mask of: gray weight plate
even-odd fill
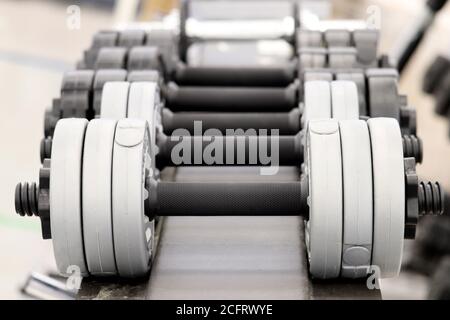
[[[172,30],[156,29],[152,29],[147,32],[145,46],[153,46],[159,48],[164,60],[166,66],[169,72],[174,70],[178,54],[178,38],[176,34]]]
[[[112,119],[119,120],[127,117],[127,108],[130,82],[107,82],[104,86],[102,96],[100,115],[101,118],[108,119]]]
[[[357,57],[358,63],[364,66],[376,66],[377,62],[377,53],[379,37],[379,31],[374,29],[363,29],[361,30],[354,30],[352,34],[353,38],[353,41],[357,51]]]
[[[299,57],[299,67],[301,71],[307,68],[325,68],[326,62],[327,50],[324,48],[301,48],[298,53]]]
[[[349,47],[332,47],[328,49],[328,67],[337,69],[348,68],[352,68],[357,65],[356,60],[356,55],[357,53],[355,48]]]
[[[398,74],[396,70],[392,69],[368,69],[366,72],[367,83],[368,87],[368,97],[370,116],[371,118],[380,117],[388,117],[396,119],[399,121],[400,117],[400,98],[397,90],[398,80]]]
[[[148,193],[145,187],[145,179],[152,165],[151,157],[150,139],[148,125],[145,120],[131,119],[123,119],[118,122],[115,135],[113,155],[112,186],[113,228],[116,263],[119,275],[123,277],[138,277],[143,276],[149,271],[155,234],[154,221],[150,221],[144,211],[144,203],[148,198]]]
[[[157,154],[158,151],[156,141],[157,132],[162,132],[160,90],[156,82],[135,82],[131,84],[129,93],[127,117],[137,119],[143,119],[148,122],[150,135],[150,148],[154,149],[153,155]],[[153,166],[157,160],[152,159]]]
[[[127,71],[122,69],[112,69],[110,70],[106,69],[104,70],[100,70],[96,71],[93,86],[94,90],[93,103],[95,115],[100,115],[101,103],[103,88],[106,82],[125,81],[127,76]]]
[[[115,260],[113,240],[112,211],[112,196],[111,192],[112,182],[113,143],[117,120],[98,119],[90,121],[87,129],[84,143],[83,162],[82,197],[83,201],[82,206],[84,245],[87,264],[90,274],[101,276],[111,276],[117,274],[117,270]]]
[[[60,273],[64,275],[70,274],[70,268],[77,267],[82,275],[88,275],[88,270],[86,265],[83,242],[82,221],[82,164],[83,144],[88,121],[84,119],[63,119],[58,122],[53,139],[52,147],[50,175],[50,217],[53,247],[57,267]]]
[[[117,44],[118,32],[114,31],[100,31],[94,35],[93,40],[91,46],[89,50],[85,51],[84,56],[85,68],[90,69],[94,68],[95,62],[96,62],[99,49],[105,47],[115,47]]]
[[[308,199],[309,209],[309,220],[306,225],[306,237],[310,268],[310,272],[313,277],[321,279],[337,278],[341,270],[342,240],[343,202],[342,168],[341,145],[338,122],[334,120],[313,120],[309,122],[306,141],[306,170],[309,180],[309,195]]]
[[[324,33],[324,37],[327,47],[349,47],[351,43],[351,35],[350,31],[346,30],[329,29],[331,30],[326,30]]]
[[[323,47],[323,33],[320,31],[313,30],[299,29],[297,35],[297,44],[299,48],[321,47]]]
[[[103,69],[124,69],[126,66],[127,55],[128,49],[120,47],[104,47],[99,50],[96,61],[94,67],[96,70]]]
[[[143,45],[145,40],[145,32],[144,30],[140,30],[134,29],[136,30],[122,30],[119,35],[118,42],[118,46],[121,47],[129,48]]]
[[[372,148],[374,198],[373,243],[372,265],[379,266],[382,278],[397,276],[400,270],[402,257],[405,221],[405,192],[404,163],[402,141],[399,125],[395,119],[387,118],[370,118],[368,122]]]
[[[368,127],[365,121],[357,120],[345,120],[339,122],[342,152],[344,211],[342,261],[341,276],[348,278],[360,278],[366,276],[371,263],[372,245],[373,194],[372,187],[372,165],[370,140]]]
[[[127,69],[131,71],[134,70],[155,70],[163,74],[164,70],[162,57],[160,52],[157,47],[146,47],[140,46],[142,47],[134,47],[130,49],[128,57]]]
[[[331,96],[330,82],[326,81],[309,81],[304,83],[304,107],[303,114],[301,119],[303,128],[306,128],[308,121],[315,119],[329,119],[332,117]]]
[[[86,118],[90,104],[90,96],[91,94],[94,76],[94,72],[90,70],[78,70],[68,72],[64,75],[62,84],[60,105],[61,113],[63,118],[69,118],[73,117],[80,118]]]
[[[160,87],[164,84],[164,80],[163,78],[158,71],[154,70],[135,70],[129,72],[126,80],[130,82],[153,82],[157,83]]]
[[[355,83],[350,81],[332,81],[331,84],[332,118],[338,120],[355,120],[359,119],[359,112],[358,97],[357,88]]]
[[[309,81],[326,81],[331,82],[333,79],[333,73],[328,70],[324,69],[320,70],[314,69],[308,69],[304,71],[303,76],[303,80],[304,82]]]
[[[347,70],[338,71],[336,75],[336,80],[345,80],[354,82],[356,84],[358,92],[358,96],[359,112],[360,116],[369,116],[366,100],[366,84],[365,75],[362,70],[355,69],[353,70]]]

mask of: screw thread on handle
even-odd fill
[[[38,205],[38,188],[36,183],[30,183],[27,182],[23,183],[17,183],[15,191],[15,212],[21,216],[31,216],[36,215],[34,216],[39,216]]]
[[[419,214],[420,216],[429,215],[442,215],[444,210],[444,194],[443,189],[439,183],[439,182],[420,181],[418,188],[418,194]]]
[[[422,143],[421,139],[414,135],[403,135],[402,139],[404,156],[406,158],[412,157],[416,159],[416,163],[421,163],[423,159]]]

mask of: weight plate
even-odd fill
[[[374,29],[363,29],[359,30],[353,30],[353,41],[357,51],[357,57],[359,64],[366,66],[372,65],[372,66],[376,67],[377,53],[378,44],[379,36],[379,31]]]
[[[351,47],[333,47],[328,49],[328,67],[331,68],[341,69],[344,68],[352,68],[356,66],[356,55],[357,53],[355,48]]]
[[[369,98],[368,101],[369,105],[370,117],[374,118],[379,117],[384,117],[395,118],[398,122],[400,118],[400,102],[397,87],[398,72],[393,69],[368,69],[366,72],[368,87],[368,94]]]
[[[154,82],[136,82],[131,84],[128,103],[128,118],[143,119],[147,121],[149,126],[151,146],[149,147],[154,150],[153,155],[157,153],[156,135],[158,130],[162,132],[161,115],[160,91],[158,85]],[[153,158],[151,163],[155,164],[156,160]]]
[[[359,114],[358,95],[357,88],[355,83],[350,81],[332,81],[331,84],[332,118],[339,120],[355,120],[359,119]]]
[[[131,119],[122,119],[117,124],[114,143],[112,179],[113,209],[113,228],[116,263],[119,275],[125,277],[137,277],[145,275],[149,270],[155,231],[154,220],[150,221],[146,215],[144,209],[148,194],[145,188],[145,180],[152,165],[149,130],[148,124],[145,120]]]
[[[305,90],[304,97],[304,110],[302,118],[302,124],[305,129],[308,121],[315,119],[329,119],[332,117],[331,110],[331,95],[330,82],[326,81],[307,81],[304,85]]]
[[[324,48],[303,48],[299,50],[299,67],[301,71],[307,68],[325,68],[326,64],[326,58],[327,50]]]
[[[350,45],[351,38],[351,34],[349,30],[329,29],[331,30],[326,30],[324,33],[324,38],[326,43],[328,47],[349,47]]]
[[[381,277],[390,277],[395,276],[399,273],[402,256],[405,221],[405,184],[402,140],[399,125],[395,119],[387,118],[370,118],[368,122],[372,148],[373,175],[374,197],[374,227],[372,264],[378,266],[381,272]]]
[[[112,169],[112,159],[114,136],[116,125],[116,120],[100,119],[95,119],[90,122],[87,129],[85,138],[83,160],[82,204],[83,218],[84,245],[89,274],[110,276],[117,274],[114,252],[112,228],[112,198],[111,191],[112,179],[111,175]]]
[[[351,81],[355,83],[357,87],[358,93],[359,115],[362,116],[368,116],[368,113],[366,101],[366,81],[364,72],[362,70],[355,69],[351,70],[345,70],[339,71],[336,75],[336,80],[342,80]]]
[[[333,73],[326,69],[308,69],[304,71],[303,75],[303,79],[305,82],[308,81],[326,81],[331,82],[333,79]]]
[[[98,70],[95,75],[93,86],[94,91],[93,102],[94,110],[96,115],[100,115],[101,105],[102,94],[104,85],[108,82],[121,81],[125,81],[127,77],[127,71],[122,69],[107,69],[103,70]]]
[[[141,46],[144,43],[145,39],[145,30],[131,29],[129,30],[122,30],[119,35],[118,44],[119,47],[124,47],[129,48],[137,46]]]
[[[96,61],[94,66],[96,70],[103,69],[121,69],[125,68],[128,49],[120,47],[104,47],[99,50]]]
[[[76,266],[82,275],[88,275],[83,246],[81,189],[82,179],[81,175],[82,169],[82,163],[83,145],[86,127],[88,122],[86,119],[63,119],[58,122],[53,139],[50,172],[51,176],[50,183],[50,218],[54,252],[57,268],[61,273],[66,275],[70,273],[69,267]]]
[[[129,91],[130,86],[129,82],[117,81],[119,82],[108,82],[104,85],[101,104],[100,117],[106,119],[112,119],[119,120],[127,117],[127,107]]]
[[[343,177],[343,192],[344,196],[343,215],[344,213],[342,261],[341,277],[356,278],[365,277],[371,262],[372,244],[373,195],[372,188],[372,164],[369,131],[366,122],[361,120],[345,120],[339,122],[339,126],[341,138]]]
[[[309,220],[306,225],[306,232],[307,246],[310,265],[310,272],[313,277],[323,279],[339,277],[341,266],[342,242],[343,201],[341,145],[338,122],[334,120],[328,120],[314,120],[309,122],[307,133],[306,150],[307,154],[306,161],[306,168],[309,179]]]
[[[164,74],[164,69],[162,57],[160,52],[157,47],[147,47],[141,46],[143,47],[134,47],[130,49],[128,58],[127,69],[131,71],[136,70],[156,70],[160,72],[160,74]]]
[[[118,33],[115,31],[101,31],[94,35],[93,40],[91,46],[89,50],[85,51],[84,56],[85,67],[88,69],[93,69],[96,61],[99,49],[105,47],[112,47],[116,46],[118,37]]]
[[[77,70],[68,72],[64,75],[61,90],[61,97],[60,104],[61,116],[64,118],[86,118],[90,107],[90,93],[92,89],[94,74],[93,70]]]
[[[312,30],[300,29],[298,32],[297,39],[298,43],[297,43],[299,48],[318,47],[323,47],[323,35],[321,31]]]

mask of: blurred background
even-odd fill
[[[112,0],[94,1],[0,0],[0,198],[0,299],[22,298],[20,288],[31,271],[49,272],[54,269],[53,254],[50,241],[42,241],[39,219],[21,219],[14,211],[13,193],[15,185],[18,181],[36,180],[39,167],[39,144],[43,133],[42,121],[45,109],[50,106],[52,98],[58,96],[63,72],[73,69],[74,65],[82,56],[82,51],[90,45],[93,34],[99,30],[109,28],[124,19],[124,13],[117,10],[117,4]],[[400,85],[401,93],[408,95],[410,105],[416,107],[418,119],[418,133],[424,142],[424,162],[418,168],[421,177],[442,182],[446,189],[450,191],[450,144],[447,119],[434,114],[434,100],[422,92],[422,81],[425,71],[438,54],[450,51],[450,5],[441,12],[402,76]],[[399,39],[403,30],[417,18],[423,8],[424,0],[377,0],[371,1],[353,0],[313,1],[308,4],[318,6],[333,18],[365,18],[369,5],[377,5],[381,10],[381,52],[389,52]],[[423,276],[405,271],[398,279],[382,281],[382,294],[385,299],[398,298],[405,299],[426,297],[429,281]],[[177,1],[141,1],[140,20],[157,19],[170,11]],[[81,6],[81,29],[72,31],[66,27],[67,7],[74,4]]]

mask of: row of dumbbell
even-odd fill
[[[181,183],[160,181],[157,172],[156,109],[160,107],[155,96],[158,91],[155,82],[130,83],[107,83],[100,106],[107,116],[90,122],[80,119],[64,119],[59,121],[54,134],[50,159],[45,160],[40,175],[40,185],[19,184],[16,190],[16,210],[22,214],[41,216],[44,238],[52,237],[59,270],[64,273],[68,265],[79,265],[85,274],[103,275],[140,276],[148,271],[154,240],[154,216],[171,215],[271,215],[277,212],[287,215],[302,215],[308,218],[308,247],[311,274],[316,278],[363,277],[372,263],[381,267],[383,276],[392,276],[399,272],[404,237],[413,238],[419,215],[442,213],[442,191],[438,183],[419,183],[415,170],[415,159],[404,157],[400,127],[396,120],[387,118],[371,119],[366,123],[353,114],[352,120],[324,120],[322,115],[309,118],[303,146],[306,154],[302,181],[291,183]],[[344,99],[326,99],[331,87],[328,82],[312,81],[305,84],[305,108],[312,111],[345,108],[357,105],[356,85],[348,82],[336,82],[342,86],[336,93],[347,92]],[[102,231],[101,238],[97,234],[99,225]],[[296,159],[298,168],[302,163],[301,159]],[[106,248],[99,254],[98,247]]]
[[[52,113],[57,119],[60,113],[64,118],[73,115],[90,117],[99,113],[99,100],[104,84],[109,81],[154,81],[159,83],[162,89],[165,106],[173,111],[244,112],[285,112],[297,108],[302,101],[303,91],[303,85],[305,81],[316,80],[330,81],[335,80],[349,80],[356,83],[358,91],[361,116],[386,116],[393,117],[402,122],[402,127],[409,133],[415,133],[415,111],[407,105],[406,97],[399,94],[397,88],[397,72],[392,69],[369,69],[365,71],[358,69],[335,70],[331,69],[309,69],[303,72],[298,80],[286,87],[280,88],[273,88],[253,87],[249,88],[233,87],[201,87],[179,86],[174,83],[165,84],[163,79],[157,71],[151,70],[127,71],[120,69],[116,70],[88,70],[68,72],[64,77],[61,90],[61,99],[55,100],[52,111],[48,113],[50,123]]]
[[[161,102],[160,90],[156,82],[149,81],[145,82],[113,81],[105,84],[101,91],[102,99],[98,99],[98,117],[120,119],[129,116],[151,120],[152,137],[157,143],[159,150],[158,155],[160,159],[159,168],[173,165],[171,154],[183,135],[183,141],[188,139],[192,149],[189,156],[193,158],[195,141],[201,141],[202,149],[206,148],[213,135],[215,142],[226,148],[228,143],[238,141],[246,145],[256,144],[265,147],[270,154],[274,144],[278,147],[277,165],[292,165],[303,159],[301,144],[302,136],[300,132],[307,122],[312,119],[332,118],[337,119],[357,119],[361,117],[358,91],[356,85],[350,81],[308,81],[304,83],[305,91],[301,108],[296,108],[289,112],[260,114],[256,113],[216,113],[180,112],[174,113],[166,109]],[[414,157],[419,164],[422,160],[422,147],[420,139],[414,135],[402,134],[405,155]],[[41,145],[41,161],[51,156],[51,137],[54,132],[49,130]],[[146,107],[140,105],[137,110],[134,100],[143,100],[147,103]],[[192,165],[205,165],[203,161],[194,162],[192,158],[188,163]],[[238,164],[246,165],[251,160],[247,157]],[[72,114],[72,117],[86,118],[85,114]],[[386,110],[395,109],[385,102]],[[253,164],[264,165],[260,161],[255,159]],[[219,165],[224,163],[214,162],[209,164]],[[67,95],[63,95],[62,100],[67,99]],[[396,104],[395,100],[389,103]]]
[[[43,142],[43,163],[39,184],[19,184],[16,189],[16,210],[19,214],[40,215],[44,239],[52,237],[59,271],[65,273],[69,265],[78,265],[84,274],[102,275],[141,276],[148,271],[154,247],[155,217],[169,215],[271,215],[278,211],[288,215],[304,215],[307,219],[307,242],[311,274],[316,278],[365,277],[370,265],[376,264],[381,268],[383,276],[393,276],[399,271],[403,238],[413,238],[419,215],[442,213],[442,192],[439,183],[419,183],[415,171],[415,158],[421,159],[420,142],[413,136],[402,137],[402,133],[415,131],[415,113],[405,112],[406,100],[397,93],[396,77],[392,73],[357,71],[351,70],[348,81],[331,81],[339,78],[341,69],[355,66],[353,58],[332,58],[314,53],[300,58],[302,67],[290,66],[288,71],[294,76],[283,79],[290,88],[267,88],[259,90],[252,81],[240,82],[253,88],[201,88],[177,87],[167,82],[172,76],[156,48],[134,47],[117,56],[108,52],[124,52],[123,48],[101,48],[94,62],[106,67],[123,68],[131,64],[141,71],[108,70],[80,71],[73,77],[65,77],[61,98],[55,101],[47,137],[53,136]],[[228,159],[232,150],[231,164],[239,162],[239,136],[221,137],[221,129],[206,137],[189,137],[196,119],[217,116],[213,111],[219,96],[232,95],[235,102],[245,97],[248,105],[264,104],[264,94],[275,96],[261,128],[268,124],[275,129],[288,123],[289,138],[277,135],[244,136],[244,165],[251,164],[249,149],[254,145],[272,153],[279,152],[281,161],[272,164],[287,164],[302,167],[303,180],[293,183],[181,183],[160,181],[158,172],[164,165],[195,164],[195,152],[209,151],[214,161],[218,153]],[[179,135],[173,133],[179,128],[175,125],[170,137],[162,135],[168,123],[168,114],[190,129]],[[307,67],[326,67],[330,61],[340,61],[337,70],[312,70],[293,87],[292,82]],[[269,73],[260,72],[255,79],[264,78],[264,85],[281,86],[273,81],[283,68],[268,68]],[[222,85],[227,82],[226,68],[200,69],[193,72],[207,71]],[[271,122],[270,117],[284,105],[283,124]],[[258,122],[258,114],[247,112],[248,128]],[[387,116],[392,118],[370,119],[367,123],[358,119],[362,116]],[[174,151],[182,150],[182,163],[173,162]],[[200,78],[210,85],[212,80],[200,72]],[[93,119],[88,125],[86,120],[61,118],[76,117]],[[243,107],[233,115],[235,119],[242,116]],[[199,114],[196,106],[203,104],[201,110],[210,112]],[[186,149],[194,159],[184,159]],[[172,99],[184,90],[184,98]],[[199,149],[194,149],[198,139],[201,143]],[[228,108],[228,121],[233,121]],[[330,53],[335,48],[322,49]],[[230,141],[232,149],[224,147]],[[287,101],[278,97],[288,95]],[[206,128],[213,129],[211,122]]]
[[[143,55],[152,55],[149,49],[153,47],[158,48],[164,63],[164,69],[158,69],[168,79],[184,85],[266,86],[285,86],[293,82],[297,76],[298,71],[307,68],[345,68],[390,67],[386,57],[377,58],[378,30],[358,30],[351,33],[344,30],[329,30],[324,32],[308,30],[299,30],[300,48],[292,61],[284,65],[264,67],[232,68],[210,67],[195,67],[189,66],[179,60],[177,49],[178,38],[174,32],[170,30],[151,29],[147,31],[139,30],[105,31],[96,34],[90,48],[85,53],[84,60],[77,65],[81,69],[116,69],[125,68],[129,70],[138,69],[154,69],[156,60],[142,59]]]

